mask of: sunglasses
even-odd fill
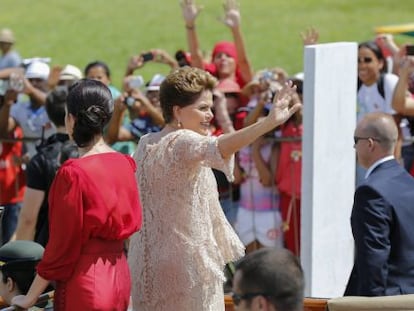
[[[360,140],[368,140],[370,139],[374,141],[380,142],[380,140],[376,138],[370,137],[364,137],[354,136],[354,142],[355,146]]]
[[[249,293],[241,295],[235,293],[231,293],[231,295],[233,302],[234,305],[237,306],[241,303],[242,300],[245,300],[253,298],[257,296],[261,296],[268,297],[272,296],[270,294],[262,293]]]
[[[361,57],[359,58],[358,59],[358,63],[371,63],[373,60],[373,58],[369,57]]]

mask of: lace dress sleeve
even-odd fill
[[[234,155],[227,159],[223,158],[218,148],[218,138],[214,136],[204,136],[189,130],[181,130],[176,132],[175,138],[171,141],[170,148],[174,148],[174,153],[179,161],[185,165],[189,165],[193,164],[197,166],[199,162],[204,166],[213,168],[222,171],[231,183],[234,179],[233,173],[234,167]]]

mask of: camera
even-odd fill
[[[143,58],[143,62],[147,62],[150,61],[154,59],[154,54],[151,52],[147,52],[149,53],[145,53],[141,54],[142,58]]]
[[[9,89],[11,89],[17,92],[22,92],[24,89],[24,80],[23,76],[20,75],[15,73],[11,73],[10,75],[9,82]]]
[[[175,59],[176,59],[179,66],[179,67],[190,66],[191,66],[185,53],[183,50],[178,50],[175,55]]]
[[[406,55],[410,56],[414,56],[414,45],[406,45]]]
[[[129,107],[132,107],[134,104],[136,100],[134,97],[130,96],[126,97],[124,100],[124,104]]]
[[[2,80],[4,79],[0,80],[0,96],[4,96],[7,91],[9,88],[9,81],[7,80]]]
[[[0,96],[4,96],[9,89],[13,90],[17,92],[22,92],[24,88],[24,81],[23,77],[17,74],[14,73],[13,72],[8,80],[4,79],[0,79]]]

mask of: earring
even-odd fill
[[[177,121],[177,124],[178,128],[182,128],[182,123],[179,121]]]

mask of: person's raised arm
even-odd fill
[[[160,49],[152,49],[151,52],[152,52],[154,57],[153,61],[157,63],[165,64],[167,65],[173,70],[179,67],[178,64],[178,63],[169,53],[164,50]]]
[[[241,17],[239,7],[235,0],[226,0],[224,5],[225,15],[222,21],[226,25],[231,29],[235,46],[236,46],[238,61],[238,65],[243,81],[248,82],[253,78],[253,71],[251,67],[249,59],[248,59],[243,37],[240,26]]]
[[[157,126],[163,127],[165,124],[165,122],[161,112],[154,106],[146,96],[139,91],[135,90],[131,95],[138,101],[139,101],[153,121]]]
[[[128,108],[124,102],[124,96],[119,96],[114,103],[114,110],[106,131],[104,135],[105,141],[109,144],[113,144],[119,141],[125,141],[132,140],[133,136],[127,130],[123,128],[122,123],[125,111]]]
[[[221,128],[223,131],[223,133],[227,133],[234,132],[235,130],[232,122],[228,113],[226,102],[226,99],[223,93],[217,89],[215,89],[213,93],[213,95],[214,115],[216,119],[218,124]]]
[[[263,187],[271,187],[274,176],[272,173],[270,164],[264,159],[261,153],[261,149],[264,144],[268,143],[268,140],[263,136],[261,136],[253,142],[251,146],[252,150],[252,158],[259,175],[259,180]]]
[[[260,136],[268,132],[287,121],[292,115],[302,107],[301,103],[297,103],[290,107],[290,100],[296,89],[290,80],[276,95],[271,109],[268,115],[262,120],[235,132],[222,135],[218,139],[218,148],[223,158],[228,158],[237,151],[241,149],[241,148],[250,144]]]
[[[408,91],[408,85],[410,77],[414,72],[414,57],[406,57],[402,62],[400,68],[399,73],[400,71],[399,79],[394,90],[392,102],[392,108],[397,112],[403,115],[407,115],[414,116],[414,99]]]
[[[0,108],[0,137],[7,137],[11,131],[15,130],[14,129],[17,125],[16,121],[11,117],[10,116],[10,111],[11,107],[15,102],[17,99],[17,92],[16,92],[12,90],[8,90],[5,95],[3,104]]]
[[[196,5],[194,0],[182,0],[180,3],[182,11],[183,18],[184,18],[187,37],[189,51],[191,55],[191,65],[200,69],[204,69],[203,61],[203,57],[199,47],[199,43],[197,34],[195,21],[202,9],[202,7]]]
[[[55,89],[59,82],[61,73],[64,67],[56,65],[51,68],[50,73],[48,77],[48,81],[47,82],[49,90],[51,90]]]
[[[24,69],[22,68],[7,68],[5,69],[1,69],[0,72],[0,79],[9,79],[10,77],[13,73],[19,75],[19,76],[23,76],[24,74]]]
[[[142,56],[142,54],[138,55],[132,55],[128,61],[127,66],[124,77],[126,77],[132,75],[136,69],[138,69],[144,66],[144,60]]]
[[[392,73],[399,75],[398,74],[398,67],[405,53],[400,48],[395,42],[392,34],[378,34],[375,39],[375,41],[381,49],[386,49],[390,51],[392,55],[393,63]]]
[[[243,122],[244,127],[246,127],[257,122],[258,118],[263,114],[263,110],[265,106],[269,101],[269,94],[266,90],[266,92],[261,92],[258,100],[256,105],[249,113],[246,117]]]
[[[46,101],[47,93],[33,86],[28,79],[24,78],[24,88],[23,92],[29,96],[34,99],[39,103],[43,105],[47,102]]]

